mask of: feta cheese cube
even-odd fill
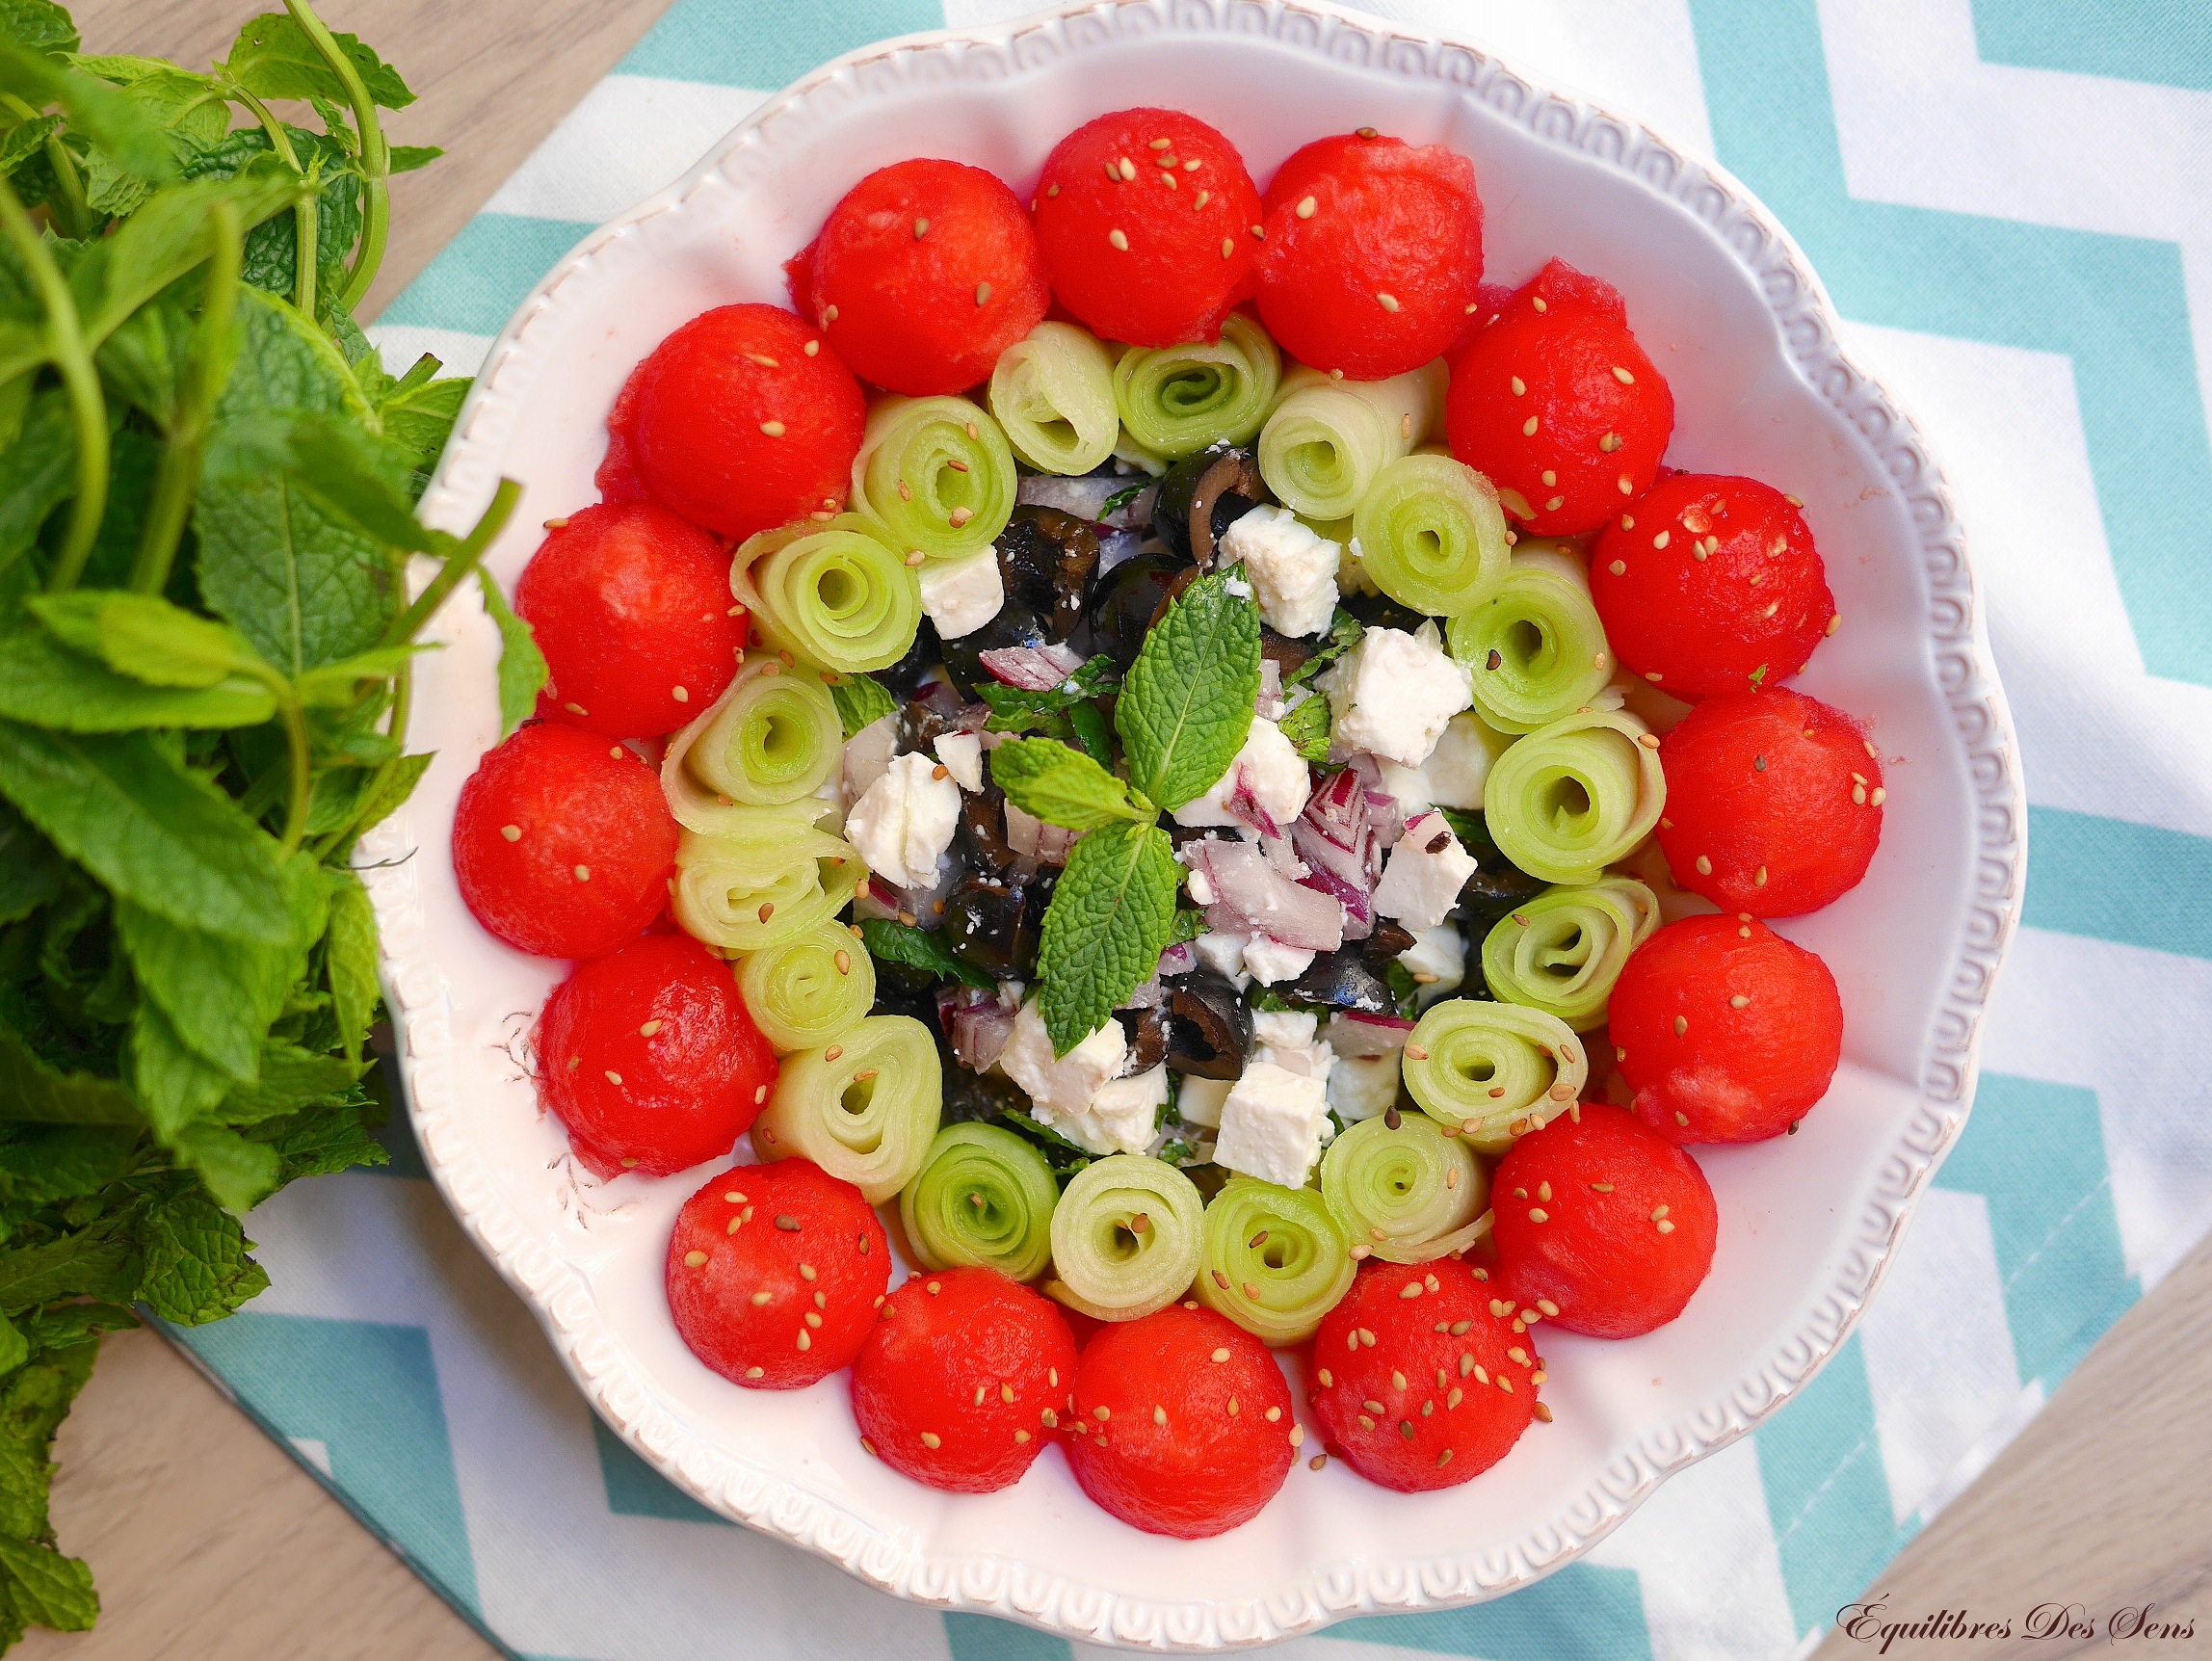
[[[955,559],[926,560],[917,572],[922,606],[942,639],[957,639],[978,629],[997,615],[1005,599],[1003,580],[995,548],[988,547]]]
[[[893,713],[871,723],[846,742],[842,753],[841,780],[842,805],[849,810],[882,775],[897,754],[897,715]]]
[[[1243,957],[1251,938],[1247,935],[1219,931],[1207,931],[1191,943],[1202,963],[1236,983],[1241,990],[1251,980],[1243,968]],[[1194,888],[1193,899],[1198,898]]]
[[[897,887],[926,888],[935,882],[938,859],[951,844],[961,810],[960,789],[949,777],[936,778],[937,764],[928,754],[912,753],[896,757],[855,804],[846,820],[846,834],[870,870]]]
[[[1185,1125],[1202,1128],[1218,1128],[1221,1122],[1223,1104],[1236,1081],[1185,1075],[1177,1087],[1176,1105],[1179,1118]]]
[[[1294,979],[1308,967],[1316,955],[1314,950],[1289,947],[1263,936],[1255,936],[1248,942],[1243,953],[1243,968],[1253,980],[1265,985]]]
[[[1022,1007],[996,1066],[1030,1096],[1035,1117],[1056,1127],[1083,1117],[1099,1089],[1114,1077],[1126,1056],[1127,1041],[1119,1022],[1110,1017],[1064,1057],[1054,1057],[1052,1042],[1036,1002]],[[1147,1122],[1146,1141],[1151,1132]]]
[[[1279,633],[1294,637],[1316,634],[1328,629],[1338,596],[1336,575],[1343,551],[1342,545],[1312,531],[1290,509],[1262,505],[1250,510],[1227,528],[1220,541],[1220,560],[1225,564],[1242,561],[1263,619]]]
[[[1402,1052],[1394,1049],[1382,1055],[1367,1057],[1340,1057],[1327,1083],[1328,1101],[1339,1118],[1349,1123],[1382,1115],[1396,1101],[1401,1078]]]
[[[935,753],[961,788],[972,793],[983,790],[981,755],[983,751],[982,734],[970,732],[949,732],[939,736],[935,743]]]
[[[1403,838],[1390,850],[1383,873],[1373,893],[1376,911],[1395,918],[1416,933],[1436,928],[1445,921],[1462,886],[1478,866],[1475,858],[1466,853],[1440,813],[1432,810],[1408,821]]]
[[[1309,1012],[1257,1012],[1253,1013],[1253,1061],[1271,1064],[1326,1083],[1338,1058],[1332,1046],[1317,1035],[1317,1016]]]
[[[1037,1120],[1095,1154],[1146,1152],[1153,1140],[1160,1110],[1169,1098],[1167,1068],[1162,1065],[1134,1077],[1112,1079],[1098,1087],[1081,1112],[1066,1116],[1040,1103],[1036,1113]]]
[[[1175,822],[1187,828],[1244,826],[1251,821],[1232,812],[1227,804],[1240,790],[1249,793],[1252,805],[1284,833],[1305,806],[1311,787],[1308,765],[1275,723],[1255,715],[1240,751],[1220,779],[1208,791],[1174,811]]]
[[[1251,1062],[1223,1101],[1221,1127],[1215,1149],[1216,1164],[1285,1187],[1302,1187],[1318,1157],[1330,1127],[1326,1091],[1322,1081],[1266,1062]]]
[[[1471,811],[1481,810],[1488,770],[1514,737],[1490,727],[1478,713],[1467,711],[1451,719],[1427,760],[1417,770],[1388,761],[1381,763],[1382,789],[1395,797],[1401,810],[1409,816],[1433,805]]]
[[[1330,699],[1332,725],[1331,754],[1340,758],[1362,751],[1408,767],[1419,767],[1428,759],[1453,716],[1471,707],[1468,672],[1444,651],[1433,621],[1413,633],[1380,627],[1366,627],[1359,643],[1315,680]]]
[[[1414,946],[1400,954],[1397,961],[1416,978],[1418,1006],[1423,1009],[1456,990],[1464,982],[1467,944],[1458,925],[1447,920],[1434,928],[1416,931]],[[1423,975],[1434,977],[1424,982]]]

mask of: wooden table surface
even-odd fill
[[[114,1337],[59,1441],[53,1513],[64,1548],[91,1560],[107,1610],[94,1633],[66,1637],[37,1630],[15,1653],[32,1661],[486,1661],[498,1654],[161,1339],[144,1331]],[[1897,1619],[1962,1607],[2015,1616],[2042,1600],[2076,1601],[2095,1611],[2152,1601],[2172,1616],[2198,1616],[2199,1638],[2166,1652],[2212,1646],[2212,1242],[2207,1242],[2115,1329],[2000,1458],[1879,1580]],[[448,158],[393,183],[395,234],[368,315],[399,290],[660,13],[667,0],[329,0],[321,13],[399,60],[420,100],[387,120],[395,141],[444,145]],[[86,0],[74,8],[91,51],[154,53],[191,66],[222,53],[252,7],[240,0]],[[2010,1645],[1899,1640],[1891,1656],[2058,1658],[2103,1645],[2014,1638]],[[1831,1634],[1816,1661],[1867,1652]],[[434,39],[435,52],[406,49]]]

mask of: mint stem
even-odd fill
[[[511,515],[521,494],[519,482],[503,477],[488,507],[470,533],[447,553],[442,568],[405,613],[389,627],[382,645],[395,646],[409,643],[456,588],[472,573]]]
[[[319,226],[319,196],[312,193],[295,206],[295,307],[311,322],[315,316],[317,277],[317,246]],[[235,81],[227,81],[226,94],[248,107],[270,141],[273,152],[303,179],[306,173],[281,122],[261,99]]]
[[[374,281],[385,249],[389,224],[388,179],[391,150],[376,114],[375,102],[354,64],[304,0],[284,0],[285,8],[308,37],[346,90],[360,142],[359,160],[364,187],[364,229],[351,271],[336,303],[350,312],[356,310]]]
[[[61,593],[75,588],[93,546],[104,514],[110,474],[110,443],[104,396],[69,286],[10,181],[0,178],[0,226],[27,268],[46,312],[51,358],[62,379],[75,426],[77,488],[66,536],[48,579],[48,591]]]
[[[201,457],[217,401],[229,375],[230,344],[241,285],[243,231],[236,207],[221,202],[209,210],[210,250],[203,283],[200,312],[177,415],[161,457],[153,495],[129,577],[129,588],[141,593],[159,593],[165,589],[198,480]]]
[[[47,204],[62,233],[75,240],[89,237],[94,224],[81,177],[73,156],[57,132],[45,138],[40,149],[53,172],[62,197],[60,202]],[[12,94],[0,93],[0,106],[25,121],[39,119],[40,112],[22,99]]]

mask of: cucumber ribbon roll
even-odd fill
[[[910,1016],[871,1015],[833,1043],[783,1058],[770,1101],[754,1130],[755,1147],[764,1159],[806,1158],[833,1176],[855,1184],[871,1204],[882,1204],[896,1195],[920,1172],[939,1124],[942,1100],[941,1063],[931,1030]]]
[[[1044,1288],[1052,1297],[1082,1313],[1103,1321],[1133,1320],[1161,1309],[1183,1296],[1198,1275],[1201,1259],[1204,1203],[1192,1180],[1172,1165],[1140,1154],[1116,1154],[1092,1162],[1067,1184],[1052,1216],[1050,1229],[1054,1278]]]
[[[995,418],[975,404],[959,396],[908,397],[888,396],[872,405],[852,473],[852,507],[903,557],[917,551],[930,560],[955,557],[990,544],[1008,523],[1016,498],[1016,472],[1013,453]]]
[[[1282,380],[1283,395],[1266,420],[1257,451],[1262,477],[1279,501],[1304,517],[1319,522],[1352,515],[1385,466],[1412,453],[1441,417],[1448,372],[1440,360],[1380,382],[1339,381],[1309,367],[1299,367]]]
[[[1282,380],[1280,353],[1262,326],[1241,313],[1230,313],[1218,341],[1125,350],[1114,370],[1113,389],[1120,422],[1138,454],[1171,461],[1191,455],[1219,442],[1243,444],[1259,432]]]
[[[1423,614],[1450,619],[1455,632],[1463,614],[1480,613],[1493,603],[1514,559],[1496,491],[1484,475],[1447,456],[1414,453],[1384,465],[1360,499],[1353,519],[1363,573],[1384,594]]]
[[[727,951],[751,953],[809,932],[830,919],[850,901],[864,876],[864,866],[853,846],[787,810],[737,809],[712,834],[685,830],[679,840],[673,909],[678,923],[698,939]]]
[[[1322,1196],[1354,1243],[1379,1258],[1405,1263],[1428,1261],[1469,1247],[1489,1231],[1488,1178],[1471,1147],[1428,1119],[1408,1116],[1394,1129],[1385,1118],[1368,1119],[1351,1126],[1334,1140],[1321,1163]]]
[[[1114,358],[1104,344],[1078,325],[1047,321],[1001,353],[988,382],[988,403],[1018,460],[1041,472],[1068,476],[1091,473],[1112,455],[1120,431],[1114,392]]]
[[[908,1240],[925,1269],[986,1266],[1022,1282],[1041,1274],[1051,1254],[1050,1222],[1060,1196],[1049,1165],[1038,1148],[1009,1130],[986,1123],[962,1122],[938,1130],[918,1173],[900,1195],[900,1215]]]
[[[737,979],[742,998],[753,1021],[778,1054],[826,1045],[857,1025],[872,1008],[877,989],[873,958],[847,928],[833,921],[824,921],[802,933],[749,954],[738,966]]]
[[[843,514],[826,522],[803,521],[756,534],[738,548],[732,567],[731,593],[751,615],[755,631],[770,647],[785,649],[815,667],[842,673],[869,672],[898,662],[913,645],[922,613],[917,576],[876,527],[856,515]]]
[[[1498,730],[1527,734],[1590,703],[1612,676],[1613,661],[1581,561],[1555,545],[1523,541],[1513,552],[1501,585],[1485,604],[1451,618],[1448,626],[1451,654],[1470,671],[1475,706]]]
[[[1484,784],[1484,813],[1489,832],[1508,861],[1547,883],[1585,883],[1594,881],[1607,865],[1628,857],[1657,824],[1667,792],[1655,738],[1642,720],[1620,708],[1579,709],[1515,741],[1496,759]]]
[[[1636,878],[1608,875],[1590,884],[1553,887],[1522,904],[1493,926],[1482,946],[1482,974],[1495,998],[1544,1013],[1582,1032],[1605,1024],[1610,994],[1630,954],[1656,931],[1662,918],[1655,892]]]
[[[1351,1286],[1356,1269],[1345,1228],[1321,1196],[1308,1189],[1290,1189],[1241,1174],[1230,1177],[1205,1209],[1202,1267],[1194,1285],[1198,1299],[1272,1346],[1288,1346],[1310,1337],[1322,1319]]]
[[[1575,1102],[1588,1076],[1587,1053],[1571,1029],[1557,1016],[1534,1008],[1457,997],[1433,1005],[1416,1025],[1406,1042],[1402,1074],[1405,1086],[1428,1117],[1458,1131],[1459,1141],[1485,1152],[1502,1152],[1515,1137],[1541,1126]]]
[[[775,656],[757,655],[747,661],[724,695],[671,740],[662,767],[662,782],[672,815],[690,830],[708,830],[727,822],[732,808],[790,806],[812,798],[842,762],[843,729],[834,702],[819,676],[802,667],[787,668]]]

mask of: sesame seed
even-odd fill
[[[1156,1405],[1151,1412],[1154,1425],[1164,1427],[1167,1422],[1167,1416],[1163,1407]]]
[[[1545,507],[1547,512],[1557,512],[1564,504],[1566,498],[1562,495],[1555,495],[1547,500]]]
[[[1635,521],[1632,515],[1624,514],[1619,522],[1623,530],[1633,530],[1635,526]]]
[[[808,1328],[819,1329],[823,1324],[821,1315],[813,1311],[805,1311],[803,1318]]]
[[[926,556],[922,550],[916,549],[909,552],[905,562],[909,567],[921,566],[925,562]]]
[[[1662,1234],[1668,1234],[1674,1230],[1675,1226],[1672,1221],[1662,1220],[1656,1224],[1656,1231]]]
[[[1111,181],[1119,182],[1120,175],[1115,162],[1108,160],[1104,165],[1106,175]]]
[[[1689,1121],[1687,1114],[1677,1109],[1673,1116],[1678,1126],[1687,1127]]]
[[[1309,195],[1299,201],[1295,208],[1296,217],[1302,220],[1311,220],[1317,209],[1317,199]]]
[[[1619,449],[1623,442],[1617,434],[1607,433],[1601,436],[1598,446],[1601,453],[1610,454]]]
[[[1059,1421],[1057,1411],[1047,1406],[1040,1411],[1040,1423],[1047,1429],[1057,1428]]]
[[[1548,1221],[1548,1213],[1538,1207],[1532,1207],[1528,1213],[1529,1220],[1540,1225]]]
[[[1203,208],[1211,195],[1210,191],[1201,189],[1197,194],[1193,203],[1194,211]]]
[[[756,1087],[753,1099],[756,1105],[766,1100],[769,1087],[764,1084]]]
[[[1462,1352],[1458,1361],[1458,1372],[1460,1377],[1463,1378],[1478,1370],[1477,1365],[1471,1353]]]
[[[1061,192],[1061,187],[1055,183],[1047,188],[1045,195],[1048,199],[1056,198]]]
[[[1377,1414],[1382,1414],[1386,1410],[1382,1402],[1370,1399],[1363,1401],[1362,1405],[1367,1411]]]
[[[1396,297],[1386,292],[1378,292],[1376,299],[1386,312],[1394,314],[1400,310],[1400,304]]]
[[[1124,180],[1133,180],[1137,174],[1137,171],[1133,162],[1125,156],[1119,159],[1119,177]]]
[[[1185,171],[1197,171],[1203,166],[1202,158],[1189,158],[1180,163]]]
[[[1242,1282],[1242,1289],[1248,1300],[1256,1301],[1261,1297],[1260,1289],[1251,1281]]]
[[[1014,1432],[1014,1439],[1018,1443],[1026,1443],[1032,1439],[1029,1431],[1017,1427]]]
[[[1634,383],[1635,378],[1631,371],[1621,365],[1614,365],[1612,369],[1612,374],[1619,382],[1625,385]]]
[[[1541,482],[1547,487],[1557,486],[1557,475],[1554,469],[1545,469],[1541,475]]]
[[[1253,224],[1249,227],[1250,233],[1257,239],[1264,240],[1265,236],[1264,226],[1260,224]]]
[[[1634,488],[1631,479],[1626,475],[1621,475],[1617,480],[1617,487],[1622,495],[1633,495]]]
[[[747,1369],[745,1376],[750,1379],[757,1379],[764,1376],[765,1368],[756,1365]],[[864,1438],[863,1445],[867,1445]],[[872,1446],[869,1451],[874,1452]]]
[[[1358,1418],[1358,1423],[1363,1430],[1372,1431],[1376,1428],[1377,1421],[1372,1417],[1362,1413]]]
[[[578,882],[588,882],[591,878],[591,872],[588,866],[580,864],[573,867],[573,874]]]
[[[1669,545],[1671,539],[1671,532],[1662,529],[1653,540],[1654,548],[1663,549]]]
[[[819,355],[819,342],[815,340],[808,340],[803,347],[804,355],[810,357]]]
[[[1532,415],[1523,423],[1521,431],[1524,436],[1532,436],[1539,431],[1540,421],[1538,417]]]
[[[1417,1062],[1429,1060],[1429,1051],[1423,1046],[1409,1044],[1404,1047],[1404,1052],[1407,1058]]]
[[[1226,1411],[1229,1416],[1234,1417],[1238,1415],[1240,1410],[1237,1398],[1230,1396],[1226,1404]]]
[[[1463,1319],[1451,1324],[1449,1331],[1452,1336],[1462,1335],[1471,1329],[1472,1324],[1470,1320]]]
[[[619,1087],[622,1082],[620,1074],[612,1070],[606,1070],[604,1075],[608,1082],[615,1086]]]
[[[1111,245],[1118,250],[1126,251],[1129,246],[1128,240],[1123,231],[1117,227],[1110,230],[1108,238]]]
[[[1423,1289],[1419,1281],[1409,1281],[1401,1290],[1399,1295],[1402,1300],[1409,1300],[1420,1296]]]
[[[775,1219],[775,1226],[779,1231],[796,1232],[801,1230],[801,1225],[797,1217],[791,1214],[778,1214]]]
[[[796,1347],[803,1352],[810,1350],[811,1346],[811,1336],[806,1330],[803,1329],[797,1333],[796,1342]],[[819,1324],[818,1317],[815,1324]]]
[[[1868,799],[1870,804],[1879,807],[1885,802],[1886,792],[1884,787],[1876,787],[1871,792]]]
[[[1377,1337],[1370,1329],[1359,1328],[1356,1334],[1362,1346],[1371,1349],[1377,1346]]]
[[[558,516],[545,519],[542,527],[549,530],[557,530],[566,528],[569,522],[567,516]]]
[[[1270,1423],[1279,1422],[1281,1415],[1281,1409],[1270,1406],[1264,1412],[1263,1417]]]
[[[1867,798],[1866,788],[1861,784],[1855,784],[1851,792],[1853,802],[1856,804],[1865,804]]]
[[[819,1290],[812,1294],[812,1302],[817,1309],[827,1309],[827,1294]]]
[[[1768,883],[1768,868],[1762,864],[1757,870],[1754,876],[1754,885],[1762,886]]]
[[[1308,1463],[1308,1469],[1318,1472],[1323,1469],[1328,1463],[1329,1455],[1325,1452],[1315,1455]]]
[[[724,1199],[728,1203],[741,1205],[746,1202],[747,1197],[742,1192],[731,1191],[724,1194]]]
[[[1093,1417],[1100,1422],[1108,1422],[1111,1418],[1111,1410],[1107,1407],[1101,1404],[1093,1410]]]
[[[1233,257],[1235,245],[1232,238],[1224,237],[1221,246],[1222,257],[1225,259]]]
[[[1712,863],[1709,857],[1700,854],[1695,861],[1696,869],[1699,875],[1711,875],[1713,868]]]
[[[920,1439],[926,1448],[936,1451],[941,1445],[941,1437],[934,1432],[925,1431],[920,1434]]]
[[[694,1250],[686,1253],[684,1260],[687,1266],[696,1268],[702,1265],[708,1261],[708,1254],[702,1251]]]
[[[775,909],[773,902],[763,902],[757,910],[756,914],[760,922],[764,924],[770,920]]]
[[[809,1264],[802,1263],[799,1271],[803,1279],[811,1282],[817,1279],[817,1271]]]
[[[825,326],[835,322],[839,315],[839,308],[832,303],[825,308],[824,317]]]

